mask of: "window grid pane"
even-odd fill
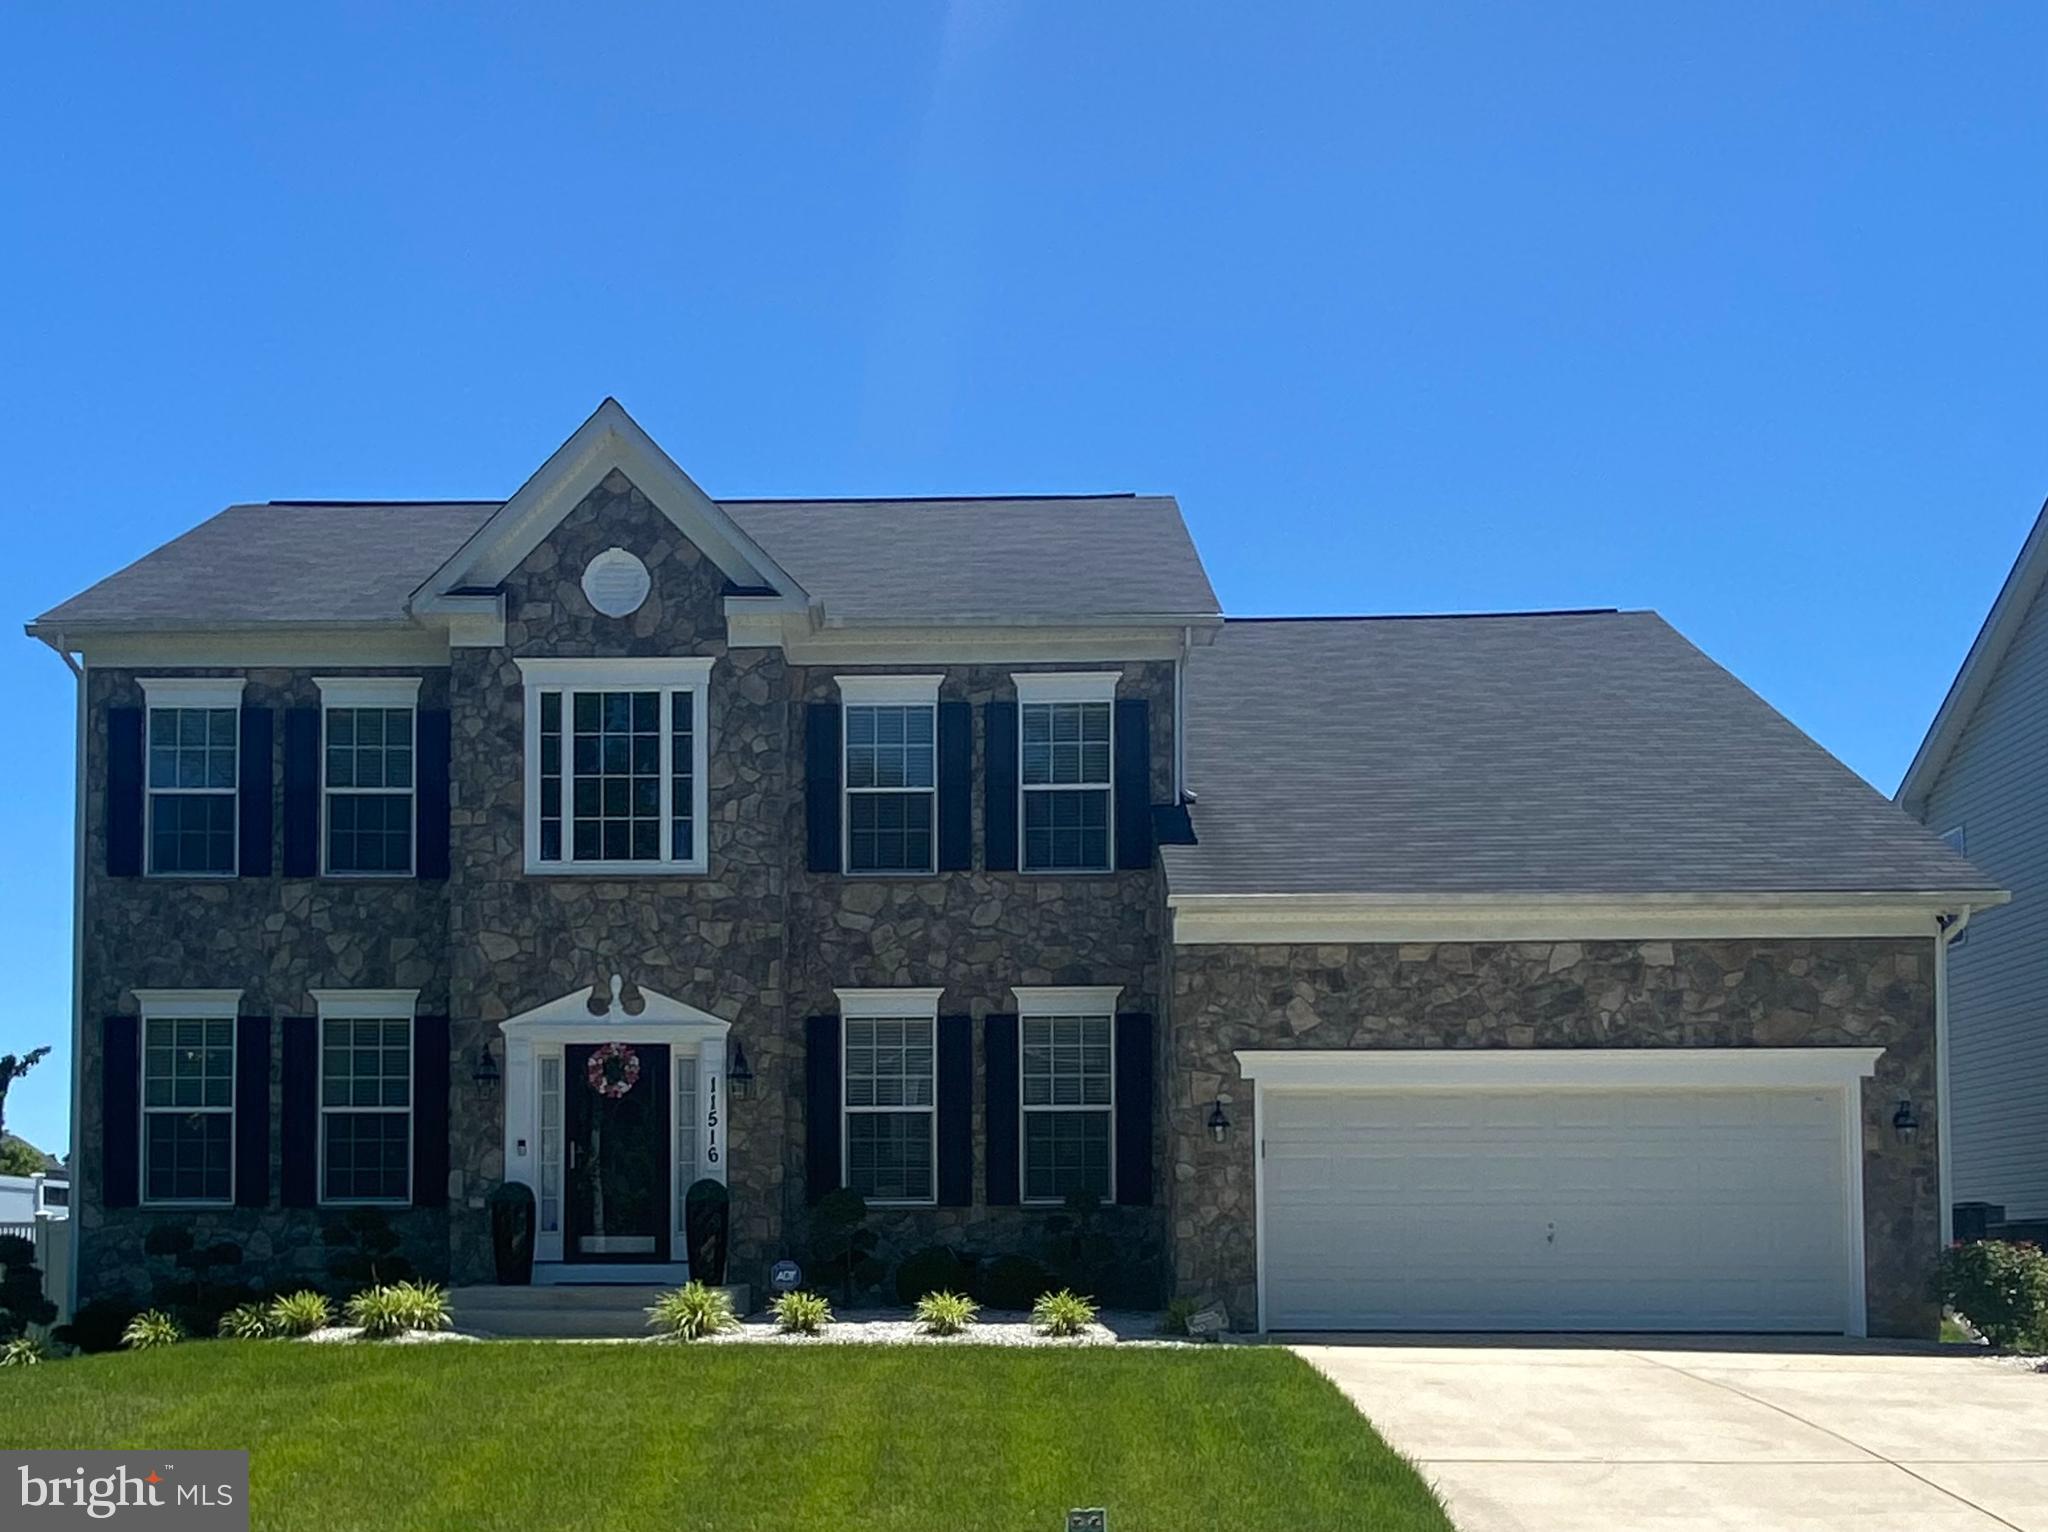
[[[845,1021],[844,1103],[846,1115],[846,1184],[868,1199],[879,1201],[930,1201],[934,1195],[932,1162],[935,1077],[934,1021],[928,1018],[850,1018]]]
[[[540,860],[559,861],[562,856],[562,749],[561,728],[562,694],[558,691],[546,691],[539,696],[539,798]]]
[[[538,1213],[539,1232],[556,1233],[560,1227],[560,1183],[562,1156],[561,1128],[562,1096],[561,1080],[562,1060],[558,1054],[539,1058],[540,1100],[540,1190]]]
[[[233,874],[236,869],[236,793],[238,764],[238,710],[233,708],[158,708],[148,709],[149,870],[158,874]]]
[[[694,692],[679,689],[668,694],[671,712],[670,767],[670,857],[678,862],[693,859],[695,843],[694,804]]]
[[[145,1124],[144,1149],[144,1187],[147,1200],[228,1202],[232,1194],[234,1021],[224,1018],[204,1019],[155,1019],[145,1022],[143,1057]]]
[[[411,1022],[396,1018],[329,1018],[322,1022],[321,1096],[324,1132],[322,1197],[329,1201],[370,1200],[405,1201],[410,1191]]]
[[[1025,870],[1101,871],[1110,868],[1109,822],[1112,708],[1109,702],[1031,703],[1021,708],[1021,776],[1024,789],[1022,864]]]
[[[852,872],[928,873],[934,869],[935,706],[930,704],[849,706],[846,710],[845,778],[848,801],[848,869]]]
[[[414,755],[414,714],[411,708],[339,707],[325,709],[325,782],[327,790],[327,871],[333,873],[407,874],[412,870]]]
[[[698,1141],[696,1076],[697,1070],[696,1059],[676,1057],[673,1061],[676,1091],[675,1116],[676,1127],[675,1228],[686,1228],[685,1214],[687,1194],[698,1175]]]
[[[1113,1092],[1113,1021],[1109,1016],[1025,1016],[1021,1023],[1021,1078],[1024,1113],[1025,1196],[1031,1201],[1060,1201],[1075,1191],[1087,1191],[1105,1199],[1110,1198],[1110,1147]]]

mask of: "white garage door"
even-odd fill
[[[1509,1090],[1376,1092],[1284,1089],[1264,1094],[1264,1269],[1269,1329],[1844,1331],[1850,1324],[1841,1093],[1833,1090]]]

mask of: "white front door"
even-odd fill
[[[1853,1328],[1842,1090],[1822,1089],[1271,1090],[1263,1093],[1263,1267],[1267,1328],[1429,1330],[1666,1330],[1840,1332]]]

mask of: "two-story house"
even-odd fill
[[[167,1218],[243,1248],[247,1276],[319,1276],[324,1226],[358,1205],[384,1208],[419,1268],[459,1283],[489,1280],[488,1192],[509,1179],[536,1194],[539,1283],[681,1277],[685,1190],[707,1176],[729,1187],[737,1281],[802,1248],[808,1204],[843,1184],[867,1198],[893,1256],[936,1240],[984,1254],[1035,1249],[1070,1192],[1098,1194],[1126,1263],[1164,1289],[1219,1298],[1244,1328],[1711,1328],[1931,1334],[1926,1272],[1940,1241],[1942,923],[2003,895],[1650,613],[1596,612],[1423,619],[1226,621],[1173,500],[1135,496],[840,502],[712,500],[609,400],[505,502],[237,505],[31,623],[80,673],[75,1166],[80,1297],[146,1288],[145,1234]]]

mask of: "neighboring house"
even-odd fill
[[[513,1179],[537,1194],[539,1283],[681,1277],[684,1191],[702,1177],[730,1188],[735,1281],[803,1249],[808,1202],[844,1184],[866,1195],[891,1258],[937,1239],[981,1254],[1040,1252],[1065,1197],[1092,1192],[1128,1266],[1176,1292],[1222,1300],[1239,1327],[1741,1329],[1933,1335],[1927,1273],[1939,1243],[1940,925],[2003,894],[1651,614],[1606,612],[1425,619],[1225,621],[1172,499],[1116,496],[914,501],[713,501],[609,400],[508,502],[238,505],[35,621],[29,631],[81,665],[77,1215],[82,1295],[146,1289],[145,1233],[167,1219],[243,1245],[251,1279],[320,1276],[323,1225],[358,1205],[384,1208],[420,1268],[460,1284],[490,1280],[488,1192]]]
[[[2015,893],[2011,907],[1974,918],[1951,947],[1948,1000],[1952,1063],[1952,1197],[1965,1207],[1957,1225],[1973,1228],[1986,1221],[2031,1224],[2034,1238],[2048,1233],[2048,773],[2048,600],[2048,507],[2043,508],[1896,794],[1901,806]]]
[[[0,1226],[28,1224],[40,1213],[59,1219],[68,1217],[69,1183],[62,1174],[37,1173],[29,1176],[0,1175]]]

